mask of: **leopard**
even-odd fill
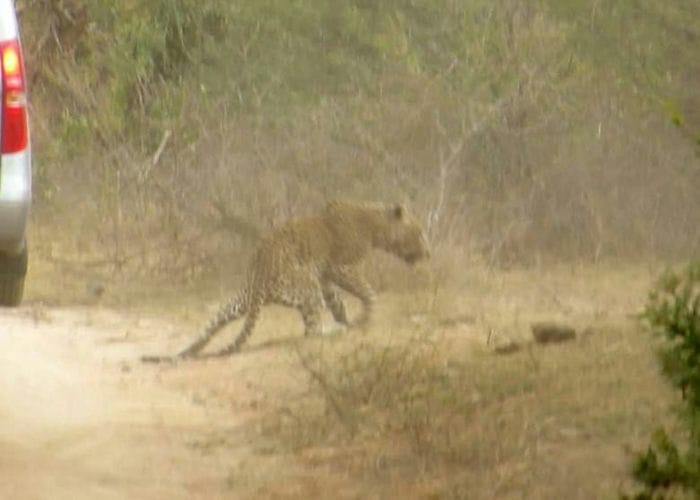
[[[318,214],[289,220],[260,240],[249,263],[243,288],[229,300],[223,304],[194,341],[176,355],[177,359],[197,357],[214,336],[232,321],[246,317],[238,335],[229,345],[207,356],[226,356],[239,352],[252,333],[263,305],[274,304],[295,308],[302,316],[305,336],[323,336],[321,317],[324,307],[329,309],[336,323],[342,327],[366,327],[371,319],[376,294],[360,270],[360,266],[372,249],[377,249],[393,254],[410,265],[430,257],[429,244],[419,220],[402,204],[343,201],[329,201]],[[339,290],[343,290],[361,301],[362,310],[357,320],[350,324]]]

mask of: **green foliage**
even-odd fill
[[[650,295],[644,316],[656,333],[665,337],[668,342],[661,351],[662,365],[665,373],[675,386],[683,390],[688,402],[689,409],[696,411],[700,408],[700,262],[689,265],[684,274],[668,273],[660,281],[657,287]]]
[[[682,421],[687,432],[687,443],[679,448],[663,430],[657,431],[647,451],[638,457],[633,468],[633,475],[645,488],[635,498],[660,498],[668,488],[679,487],[700,496],[700,261],[690,264],[682,274],[667,273],[651,293],[643,315],[655,333],[666,339],[659,353],[663,371],[673,385],[682,391],[683,401],[681,408]]]
[[[677,447],[663,429],[657,429],[652,438],[652,442],[646,452],[638,456],[633,467],[633,476],[645,485],[645,491],[639,493],[634,497],[639,499],[656,498],[663,495],[660,491],[668,490],[671,486],[681,486],[697,492],[698,471],[697,464],[681,456]]]
[[[135,0],[115,3],[87,2],[86,6],[90,27],[84,34],[74,59],[65,59],[87,88],[79,92],[91,99],[75,99],[72,113],[81,115],[104,134],[140,144],[144,135],[156,141],[160,131],[182,118],[183,102],[192,98],[217,110],[223,101],[236,112],[274,121],[300,108],[316,106],[325,99],[342,96],[375,95],[388,91],[382,85],[389,75],[394,84],[389,92],[411,99],[412,82],[422,83],[438,77],[463,97],[484,86],[484,73],[489,72],[488,85],[496,98],[516,84],[520,69],[516,54],[537,60],[545,52],[552,33],[530,33],[518,25],[520,17],[533,17],[533,11],[510,3],[497,10],[486,0],[471,2],[399,0],[388,2],[309,0],[290,2],[275,0],[245,1]]]
[[[272,107],[277,113],[299,105],[311,105],[331,96],[376,93],[378,83],[387,71],[402,76],[433,76],[445,70],[454,58],[462,56],[469,45],[469,39],[491,27],[472,24],[466,31],[462,22],[470,17],[470,11],[488,9],[488,3],[484,1],[465,4],[439,0],[432,2],[411,2],[407,1],[371,2],[356,0],[339,4],[328,0],[309,0],[301,2],[284,2],[265,0],[257,2],[236,2],[233,22],[217,65],[219,71],[206,77],[218,92],[234,94],[241,109],[267,113]]]
[[[57,40],[60,51],[45,49],[41,38],[32,40],[32,33],[41,34],[48,26],[41,26],[42,17],[32,17],[32,4],[27,15],[28,53],[32,54],[32,43],[39,44],[36,51],[46,59],[32,62],[38,74],[34,94],[46,93],[56,106],[43,109],[42,117],[52,123],[52,140],[57,141],[64,158],[72,159],[77,154],[130,146],[138,150],[152,151],[165,128],[171,128],[181,115],[183,97],[193,90],[184,82],[194,69],[201,71],[227,31],[226,2],[198,2],[190,0],[131,1],[113,3],[85,2],[85,11],[89,25],[72,45],[63,46],[64,40]],[[77,134],[76,123],[84,128]],[[40,143],[38,153],[42,153]]]
[[[677,0],[662,3],[644,2],[621,2],[613,0],[590,2],[582,0],[547,0],[546,4],[553,15],[570,25],[569,45],[574,52],[606,71],[612,71],[617,83],[631,88],[635,94],[644,96],[646,104],[664,108],[672,123],[678,127],[689,125],[693,134],[700,126],[700,120],[696,114],[691,121],[688,114],[697,108],[696,94],[698,69],[700,71],[700,4],[695,0]]]

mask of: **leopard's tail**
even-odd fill
[[[228,323],[241,317],[248,312],[249,307],[248,292],[244,289],[239,292],[227,302],[221,306],[219,310],[206,327],[193,343],[178,353],[177,358],[183,358],[197,355],[202,350],[215,334],[219,332]]]

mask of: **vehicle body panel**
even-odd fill
[[[32,188],[31,146],[28,140],[27,147],[18,152],[7,154],[0,154],[0,252],[12,255],[17,255],[23,251],[26,243],[26,227],[30,209]],[[0,43],[9,40],[19,40],[19,30],[12,0],[0,0]],[[0,103],[4,102],[3,85],[0,85]],[[3,107],[0,105],[0,126],[3,120],[2,111]]]

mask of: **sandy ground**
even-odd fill
[[[246,388],[244,379],[236,407],[210,403],[212,386],[198,386],[199,377],[217,377],[226,361],[218,360],[175,366],[153,366],[140,364],[137,357],[145,352],[163,350],[163,340],[173,328],[156,320],[90,308],[67,308],[49,309],[22,308],[0,312],[0,498],[32,499],[131,498],[212,498],[256,495],[237,482],[238,474],[250,476],[244,469],[250,452],[243,429],[256,410],[254,387]],[[237,387],[229,385],[226,391],[235,392]]]
[[[335,449],[325,444],[295,450],[271,437],[269,416],[285,416],[308,391],[308,373],[301,369],[295,345],[320,348],[357,342],[357,332],[321,339],[304,339],[302,322],[294,311],[267,307],[243,353],[230,358],[191,361],[175,364],[142,364],[140,355],[173,353],[191,341],[193,330],[212,312],[195,306],[166,316],[98,306],[47,306],[35,301],[17,309],[0,311],[0,499],[92,499],[345,498],[393,498],[402,486],[404,498],[440,498],[411,490],[421,478],[389,474],[377,465],[372,449]],[[492,409],[497,413],[514,407],[526,417],[511,424],[514,440],[522,439],[526,450],[539,450],[538,458],[523,465],[520,455],[478,463],[488,479],[469,476],[464,483],[482,487],[472,498],[493,498],[494,482],[503,471],[511,471],[518,480],[509,486],[512,498],[558,498],[542,490],[542,484],[558,484],[552,491],[570,491],[570,471],[558,469],[563,453],[542,448],[544,430],[559,420],[564,431],[572,426],[569,417],[584,406],[586,415],[594,413],[603,421],[579,436],[569,458],[588,473],[577,480],[581,485],[608,469],[606,492],[626,476],[629,457],[623,453],[628,441],[635,445],[645,442],[656,416],[666,411],[656,394],[666,394],[656,375],[655,361],[641,337],[612,328],[594,336],[592,342],[537,353],[543,375],[531,377],[535,386],[509,400],[494,399],[478,406],[474,422],[488,421]],[[404,312],[432,310],[436,341],[455,353],[464,352],[463,343],[517,335],[532,319],[563,318],[579,327],[598,322],[625,321],[639,306],[648,287],[648,277],[609,272],[577,275],[559,272],[534,284],[530,274],[491,279],[486,286],[475,280],[468,295],[443,294],[426,297],[382,295],[377,308],[376,324],[367,338],[376,343],[407,336],[421,316]],[[484,378],[494,369],[531,365],[532,359],[525,354],[511,358],[483,358],[474,374]],[[568,369],[568,362],[590,368],[592,362],[603,375],[594,388]],[[230,341],[240,325],[232,326],[218,342]],[[530,477],[538,471],[550,479],[541,484]],[[553,383],[546,375],[562,371],[561,383]],[[607,386],[612,388],[604,404],[596,402]],[[525,398],[552,397],[547,406]],[[426,482],[425,492],[444,490]],[[584,490],[574,498],[589,498]],[[359,463],[360,475],[351,468]],[[602,466],[608,459],[615,467]]]

